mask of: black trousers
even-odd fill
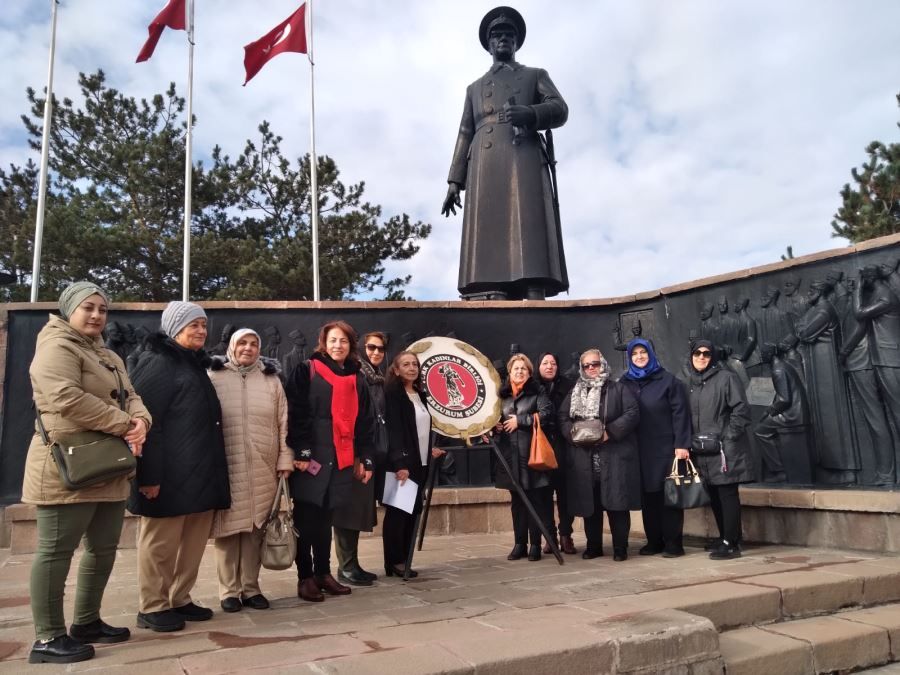
[[[593,485],[593,497],[595,506],[593,514],[584,518],[584,528],[587,541],[586,550],[598,553],[602,552],[603,520],[604,510],[598,506],[602,503],[601,484],[598,480]],[[631,519],[629,511],[622,511],[606,510],[611,532],[614,549],[627,549],[628,537],[630,531]]]
[[[511,508],[515,543],[525,545],[530,541],[532,546],[540,545],[542,537],[539,525],[530,515],[524,502],[516,491],[511,490]],[[542,521],[549,531],[553,530],[552,496],[550,487],[544,487],[525,490],[525,493]]]
[[[564,467],[551,472],[551,492],[550,496],[551,500],[555,492],[558,516],[558,532],[559,536],[567,536],[571,537],[573,533],[573,528],[574,516],[570,515],[568,505],[566,473]],[[551,502],[551,527],[548,528],[551,534],[555,532],[552,521],[552,500]]]
[[[330,574],[330,556],[332,540],[332,510],[312,504],[295,500],[293,512],[294,526],[298,533],[296,564],[299,578],[302,580],[314,575],[319,576]]]
[[[658,548],[666,548],[678,550],[683,549],[683,528],[684,514],[682,510],[665,507],[663,491],[642,493],[642,516],[645,534],[649,545]]]
[[[414,536],[415,515],[421,510],[422,482],[420,481],[414,512],[410,514],[396,507],[385,505],[382,527],[383,552],[385,566],[405,565],[410,547]]]
[[[721,538],[727,541],[732,545],[739,543],[742,539],[741,510],[739,495],[739,483],[722,485],[707,485],[710,498],[710,505],[714,515]]]

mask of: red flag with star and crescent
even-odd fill
[[[245,85],[254,77],[269,60],[280,53],[287,52],[307,53],[307,41],[305,23],[305,15],[306,3],[303,3],[295,12],[265,35],[259,39],[246,45],[244,63],[246,74]]]
[[[186,17],[185,0],[169,0],[164,8],[148,26],[149,37],[143,46],[136,60],[137,63],[148,60],[152,55],[164,29],[168,27],[175,30],[186,30]]]

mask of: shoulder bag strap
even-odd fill
[[[40,410],[36,407],[36,403],[33,399],[33,407],[35,411],[35,417],[42,440],[44,444],[49,446],[50,442],[49,437],[45,428],[42,422]]]
[[[118,370],[114,365],[108,364],[105,361],[101,361],[101,365],[113,371],[116,377],[118,387],[117,398],[120,409],[126,411],[124,384]],[[49,436],[42,422],[41,411],[37,406],[34,398],[32,401],[35,412],[35,417],[41,438],[45,445],[50,445],[50,441]]]

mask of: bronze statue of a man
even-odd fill
[[[521,65],[514,58],[524,41],[527,26],[517,10],[502,5],[487,13],[480,24],[479,36],[483,46],[493,56],[493,66],[481,77],[469,85],[449,175],[449,187],[441,210],[444,215],[456,214],[456,207],[461,207],[460,192],[465,190],[458,290],[464,299],[542,299],[569,289],[559,218],[551,129],[565,124],[569,109],[545,70]]]

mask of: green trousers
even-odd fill
[[[99,618],[103,594],[114,563],[124,517],[125,501],[37,506],[37,525],[38,547],[32,563],[30,582],[31,606],[37,640],[49,640],[67,633],[63,607],[64,588],[74,552],[83,537],[83,553],[80,563],[77,581],[73,623],[88,624]]]
[[[360,569],[358,558],[359,530],[345,529],[347,528],[333,527],[334,535],[334,544],[338,565],[338,569],[346,573],[351,573]]]

